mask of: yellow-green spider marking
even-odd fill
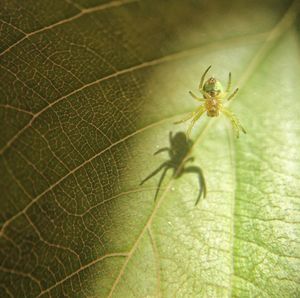
[[[218,80],[211,76],[204,84],[205,77],[211,67],[210,65],[203,74],[201,78],[199,86],[199,90],[203,97],[203,98],[196,96],[193,92],[189,91],[190,95],[197,101],[204,102],[193,112],[189,113],[186,117],[179,121],[174,123],[177,124],[193,119],[192,120],[186,132],[187,140],[189,137],[192,129],[199,118],[206,112],[208,117],[218,117],[221,111],[228,118],[229,118],[235,131],[237,139],[239,136],[239,131],[242,130],[245,134],[246,132],[237,117],[228,109],[223,106],[223,101],[227,96],[227,101],[231,100],[238,92],[238,88],[231,94],[229,95],[231,88],[231,73],[229,73],[229,77],[227,87],[225,93],[222,85]]]

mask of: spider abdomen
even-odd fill
[[[219,100],[215,98],[209,98],[207,99],[206,100],[205,105],[207,112],[207,116],[212,117],[214,117],[219,116],[220,104]]]

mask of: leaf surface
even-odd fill
[[[300,92],[299,27],[299,3],[290,1],[192,1],[56,1],[18,3],[6,0],[1,3],[0,104],[1,241],[0,268],[0,297],[285,297],[299,297],[300,248],[299,243],[300,106],[297,101]],[[175,177],[170,169],[166,172],[157,196],[154,200],[164,164],[170,160],[167,152],[153,155],[158,149],[170,147],[169,136],[181,136],[187,125],[173,125],[199,104],[188,95],[189,89],[196,93],[201,75],[209,65],[213,65],[211,72],[226,85],[229,70],[233,76],[233,87],[240,86],[239,94],[229,105],[247,130],[247,134],[235,139],[229,121],[223,116],[212,119],[203,116],[192,132],[192,149],[186,152],[183,158],[195,157],[189,164],[191,171]],[[207,185],[207,196],[195,206],[199,188],[198,174],[202,171]],[[142,180],[160,166],[162,171],[141,185]],[[179,160],[177,166],[183,168],[183,160]]]

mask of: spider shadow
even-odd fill
[[[163,171],[158,183],[155,195],[154,200],[156,200],[161,186],[168,170],[173,170],[172,177],[176,179],[180,178],[184,174],[190,173],[198,175],[199,188],[199,192],[196,201],[195,205],[198,204],[202,196],[205,198],[207,192],[205,180],[202,169],[197,166],[185,166],[189,162],[193,162],[195,157],[186,158],[190,151],[192,147],[193,143],[191,140],[187,140],[186,134],[182,132],[178,132],[173,136],[172,132],[169,132],[169,137],[170,147],[165,147],[160,149],[153,154],[156,155],[160,153],[167,152],[169,156],[169,160],[163,162],[160,166],[141,181],[140,185],[144,184],[147,181],[153,177],[161,171]]]

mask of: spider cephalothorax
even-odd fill
[[[223,101],[228,95],[230,91],[231,87],[231,73],[229,73],[229,78],[227,86],[225,93],[222,84],[218,80],[211,76],[204,84],[205,77],[211,66],[209,66],[204,73],[201,78],[199,86],[199,90],[203,97],[204,98],[200,98],[190,91],[191,96],[198,101],[203,102],[196,110],[180,121],[175,123],[181,123],[193,118],[186,134],[188,138],[194,125],[199,118],[206,112],[208,117],[215,117],[219,116],[220,112],[223,112],[230,120],[236,133],[236,136],[239,137],[239,129],[246,133],[245,129],[243,128],[238,119],[232,112],[223,106]],[[227,99],[228,100],[232,99],[238,91],[238,87]]]

